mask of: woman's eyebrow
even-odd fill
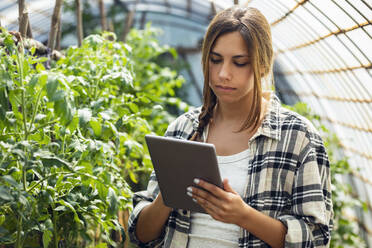
[[[246,54],[242,54],[240,55],[234,55],[233,58],[243,58],[248,57],[250,56]],[[222,57],[224,57],[222,55],[216,52],[212,51],[210,53],[215,56]]]

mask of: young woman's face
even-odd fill
[[[210,80],[209,85],[217,97],[219,102],[233,103],[234,102],[249,102],[249,99],[253,92],[254,78],[249,53],[244,40],[238,31],[224,34],[217,39],[210,53],[209,66],[209,74]]]

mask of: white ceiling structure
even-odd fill
[[[353,187],[353,193],[356,197],[366,201],[369,209],[367,213],[357,211],[351,214],[350,218],[356,220],[370,247],[372,247],[372,64],[372,0],[242,0],[238,1],[227,0],[104,0],[106,8],[114,4],[123,6],[128,10],[135,11],[134,20],[134,27],[143,27],[144,22],[151,21],[154,26],[161,28],[165,31],[161,41],[177,47],[184,58],[190,62],[190,68],[184,74],[190,85],[191,101],[200,105],[202,75],[200,65],[200,41],[214,12],[238,3],[245,6],[252,6],[261,10],[271,24],[275,56],[275,84],[277,93],[284,103],[290,104],[300,101],[306,102],[313,111],[320,116],[323,123],[337,135],[343,149],[342,153],[347,156],[353,172],[347,180]],[[35,39],[45,41],[48,36],[51,15],[55,0],[28,0],[29,15]],[[10,29],[17,29],[18,8],[15,0],[0,0],[0,24]],[[74,17],[64,15],[63,20],[74,22]],[[91,1],[94,5],[97,1]]]

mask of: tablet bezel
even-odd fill
[[[152,135],[146,135],[145,138],[163,199],[165,205],[175,209],[181,209],[204,213],[206,212],[202,207],[193,201],[191,197],[187,195],[187,186],[196,186],[193,182],[194,178],[199,178],[222,188],[223,186],[217,161],[215,146],[212,144],[160,136]]]

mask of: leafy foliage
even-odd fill
[[[0,39],[4,39],[5,46],[0,48],[0,143],[0,244],[12,244],[16,247],[81,247],[89,245],[104,247],[115,244],[110,235],[113,230],[123,232],[117,217],[118,210],[130,208],[131,192],[128,181],[138,182],[138,176],[143,172],[148,173],[152,168],[150,158],[143,144],[145,135],[149,133],[163,134],[167,125],[173,117],[165,110],[170,106],[187,110],[187,105],[174,97],[174,89],[182,85],[183,79],[169,69],[158,66],[156,62],[157,56],[169,50],[159,46],[154,38],[155,31],[148,27],[143,31],[132,31],[129,35],[127,44],[115,41],[115,35],[111,33],[87,36],[81,48],[71,47],[65,51],[66,57],[53,64],[50,70],[45,69],[44,64],[47,59],[33,57],[34,50],[25,51],[21,44],[16,45],[9,34],[4,29],[0,34]]]
[[[320,117],[312,112],[310,108],[304,103],[300,102],[292,106],[284,106],[300,114],[310,120],[317,128],[317,129],[322,131],[322,136],[329,158],[331,171],[332,191],[332,196],[334,215],[334,226],[332,232],[331,243],[330,248],[349,247],[366,247],[366,243],[358,234],[358,228],[356,223],[345,216],[345,211],[349,208],[361,207],[365,211],[369,210],[363,201],[356,199],[352,196],[352,190],[350,185],[343,183],[342,177],[351,174],[352,170],[347,160],[347,158],[338,154],[342,147],[336,135],[330,132],[325,126],[320,123]]]

